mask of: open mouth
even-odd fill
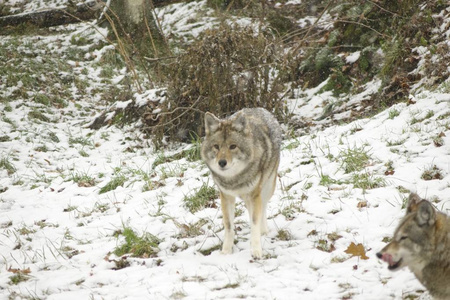
[[[388,269],[392,271],[396,270],[396,269],[400,268],[400,267],[402,263],[402,259],[399,259],[399,260],[395,262],[393,257],[391,254],[385,253],[377,253],[377,257],[388,263]]]
[[[389,263],[388,269],[392,271],[398,269],[400,267],[402,260],[401,258],[398,262],[394,263],[391,260]]]

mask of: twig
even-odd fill
[[[205,112],[195,108],[194,107],[202,98],[200,95],[195,102],[189,107],[176,107],[174,110],[157,114],[155,117],[151,117],[152,121],[157,121],[160,116],[169,115],[174,114],[176,111],[181,110],[185,110],[181,114],[176,117],[177,118],[172,119],[165,123],[156,125],[151,127],[152,128],[157,128],[162,126],[166,126],[185,115],[188,111],[196,111],[201,113]],[[146,129],[150,127],[145,128]]]
[[[385,38],[389,38],[391,37],[387,35],[382,33],[371,27],[363,23],[355,21],[346,20],[340,19],[336,19],[335,22],[344,23],[354,24],[359,25],[363,27],[367,28],[375,32],[379,35]]]
[[[330,6],[334,1],[335,0],[330,0],[326,6],[322,11],[318,18],[316,19],[314,23],[308,30],[305,34],[301,41],[300,41],[298,45],[294,50],[294,52],[296,52],[302,47],[303,43],[306,39],[311,31],[315,26],[318,22],[323,16]]]
[[[371,3],[376,6],[383,11],[390,13],[395,16],[400,17],[401,17],[400,15],[396,13],[386,9],[381,6],[373,1],[370,0],[366,0],[366,1]]]
[[[178,56],[168,56],[166,57],[158,57],[156,58],[142,57],[146,60],[152,62],[154,62],[162,60],[173,59],[178,58]]]

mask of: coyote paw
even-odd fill
[[[260,248],[255,248],[257,249],[252,249],[252,257],[255,259],[261,259],[262,257],[262,249]]]
[[[223,247],[221,251],[221,254],[228,255],[228,254],[232,254],[233,250],[232,252],[232,247],[227,248]]]
[[[232,245],[228,245],[224,244],[222,247],[222,251],[220,251],[220,253],[225,254],[229,254],[233,253],[233,247]]]

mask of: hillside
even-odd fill
[[[389,11],[389,15],[402,7],[383,7],[380,1],[363,1],[360,7],[328,7],[318,0],[307,6],[301,1],[280,1],[267,8],[267,23],[260,23],[258,8],[230,8],[231,16],[211,6],[211,1],[191,1],[156,9],[163,31],[170,39],[177,65],[168,73],[177,75],[172,83],[139,73],[142,91],[135,87],[123,59],[106,40],[106,30],[83,23],[0,36],[0,257],[0,298],[11,299],[386,299],[430,299],[428,293],[408,269],[392,272],[375,255],[390,239],[399,220],[405,213],[405,201],[411,191],[431,200],[438,209],[450,215],[450,96],[448,40],[450,36],[450,7],[439,1],[429,1],[408,14],[417,22],[398,21],[397,26],[417,38],[386,39],[394,33],[375,26],[368,4]],[[214,56],[213,46],[222,44],[207,43],[217,36],[246,53],[259,53],[258,60],[239,60],[249,68],[233,75],[244,79],[270,80],[270,84],[251,90],[248,82],[227,100],[250,101],[263,90],[283,105],[272,107],[282,124],[284,135],[277,188],[268,208],[269,234],[262,239],[264,256],[261,260],[252,260],[249,247],[250,230],[246,208],[239,200],[236,211],[236,240],[233,254],[224,256],[219,251],[224,233],[218,195],[208,170],[198,155],[201,135],[186,143],[185,127],[173,127],[182,135],[178,138],[166,135],[171,131],[145,130],[152,126],[161,126],[153,118],[176,102],[204,111],[204,107],[194,105],[211,81],[192,87],[184,67],[197,60],[198,74],[208,74],[208,64],[182,53],[200,53],[213,60],[225,57]],[[60,5],[66,1],[5,1],[9,11],[31,11],[38,7]],[[337,19],[372,27],[362,32],[350,28],[348,34],[367,38],[357,41],[344,39]],[[203,119],[194,114],[180,116],[180,124],[199,126]],[[264,26],[274,29],[281,35],[259,35]],[[252,76],[244,77],[265,62],[275,68],[257,68]],[[270,15],[274,10],[284,17],[281,23]],[[152,137],[151,132],[163,135],[157,142]],[[226,70],[237,72],[238,63]],[[242,36],[256,43],[242,43]],[[422,35],[411,31],[414,24]],[[210,89],[209,93],[221,93],[220,89]]]

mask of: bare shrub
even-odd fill
[[[272,35],[261,32],[257,32],[251,28],[244,28],[222,24],[219,28],[206,31],[199,39],[189,46],[184,54],[178,57],[176,63],[172,64],[169,70],[168,95],[167,101],[163,103],[162,112],[158,114],[147,114],[143,120],[151,134],[155,137],[155,144],[159,144],[165,135],[172,140],[178,140],[185,141],[196,135],[201,136],[203,132],[203,113],[209,111],[221,117],[228,115],[245,107],[263,107],[279,116],[282,111],[282,103],[280,99],[281,84],[276,70],[277,58],[283,53],[278,50],[276,40]],[[153,125],[156,119],[158,125]]]

